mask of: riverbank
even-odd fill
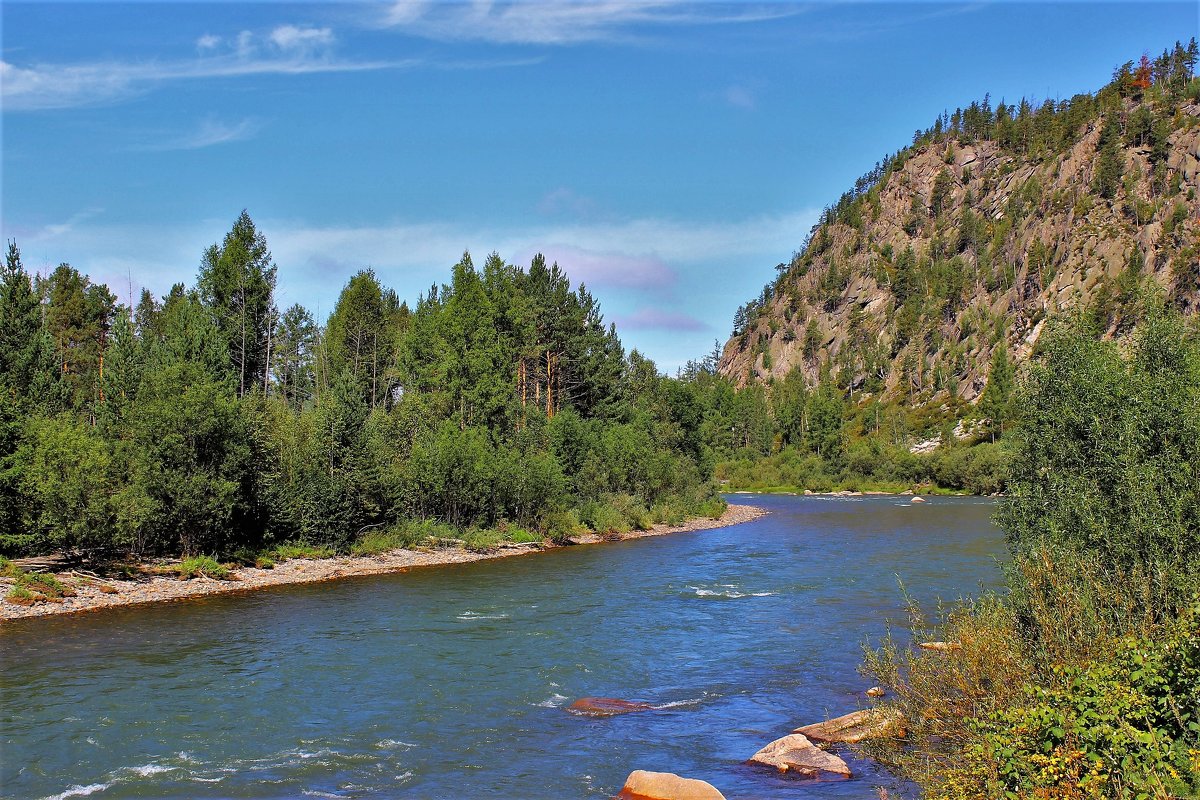
[[[350,556],[321,559],[291,559],[268,569],[242,567],[231,570],[230,580],[220,580],[202,577],[189,579],[149,575],[132,579],[105,579],[97,581],[70,571],[59,573],[55,576],[75,591],[75,596],[61,598],[61,602],[39,602],[30,606],[17,605],[7,601],[0,602],[0,622],[14,619],[87,612],[105,608],[172,601],[211,595],[250,591],[269,587],[405,571],[409,569],[464,563],[523,555],[563,546],[585,545],[712,529],[748,522],[769,512],[752,505],[730,504],[720,519],[696,518],[680,526],[656,525],[646,530],[611,536],[590,534],[574,537],[571,545],[555,545],[543,543],[511,544],[479,552],[456,547],[414,550],[400,549],[377,555],[356,557]],[[7,592],[10,581],[0,581],[0,592]]]

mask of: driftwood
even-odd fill
[[[73,562],[66,554],[54,554],[51,555],[18,559],[13,559],[12,563],[24,570],[30,571],[37,571],[58,570]]]

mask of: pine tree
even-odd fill
[[[277,315],[273,300],[277,269],[272,261],[265,237],[257,228],[244,209],[220,245],[213,244],[204,253],[197,284],[202,301],[212,312],[228,352],[228,358],[237,386],[239,396],[265,385],[271,337]]]
[[[1006,342],[1001,341],[994,349],[989,372],[987,385],[980,401],[980,411],[990,420],[989,427],[993,443],[998,435],[1003,436],[1005,424],[1011,421],[1013,413],[1012,405],[1015,385],[1015,370],[1009,359]]]

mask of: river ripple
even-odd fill
[[[11,622],[0,628],[0,789],[7,798],[257,797],[564,798],[612,797],[631,769],[666,770],[711,781],[730,798],[870,798],[889,779],[870,764],[851,761],[858,777],[848,782],[805,785],[749,769],[742,764],[753,751],[795,727],[855,709],[867,684],[856,672],[862,643],[904,616],[897,577],[918,600],[952,599],[998,583],[1002,537],[989,521],[992,505],[984,500],[935,498],[919,506],[894,498],[737,497],[772,510],[771,516],[736,527],[590,547],[559,549],[533,556],[82,615]],[[572,716],[562,709],[577,697],[598,695],[645,701],[660,709],[601,720]]]

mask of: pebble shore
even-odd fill
[[[318,582],[346,577],[402,572],[412,568],[464,563],[529,554],[557,546],[541,543],[510,544],[482,552],[453,548],[418,550],[401,549],[378,555],[321,559],[294,559],[278,564],[272,569],[241,567],[232,571],[233,580],[218,580],[206,578],[181,579],[159,576],[130,580],[104,579],[102,585],[116,589],[116,593],[104,593],[95,585],[78,585],[70,572],[59,573],[59,578],[76,589],[76,596],[63,598],[61,603],[40,602],[27,607],[0,600],[0,622],[16,619],[93,611],[111,607],[163,602],[291,584]],[[616,537],[604,537],[593,534],[576,537],[572,543],[581,545],[703,530],[739,524],[766,515],[764,508],[731,503],[720,519],[696,518],[680,526],[656,525],[645,531],[636,531]],[[0,588],[7,591],[7,583]]]

